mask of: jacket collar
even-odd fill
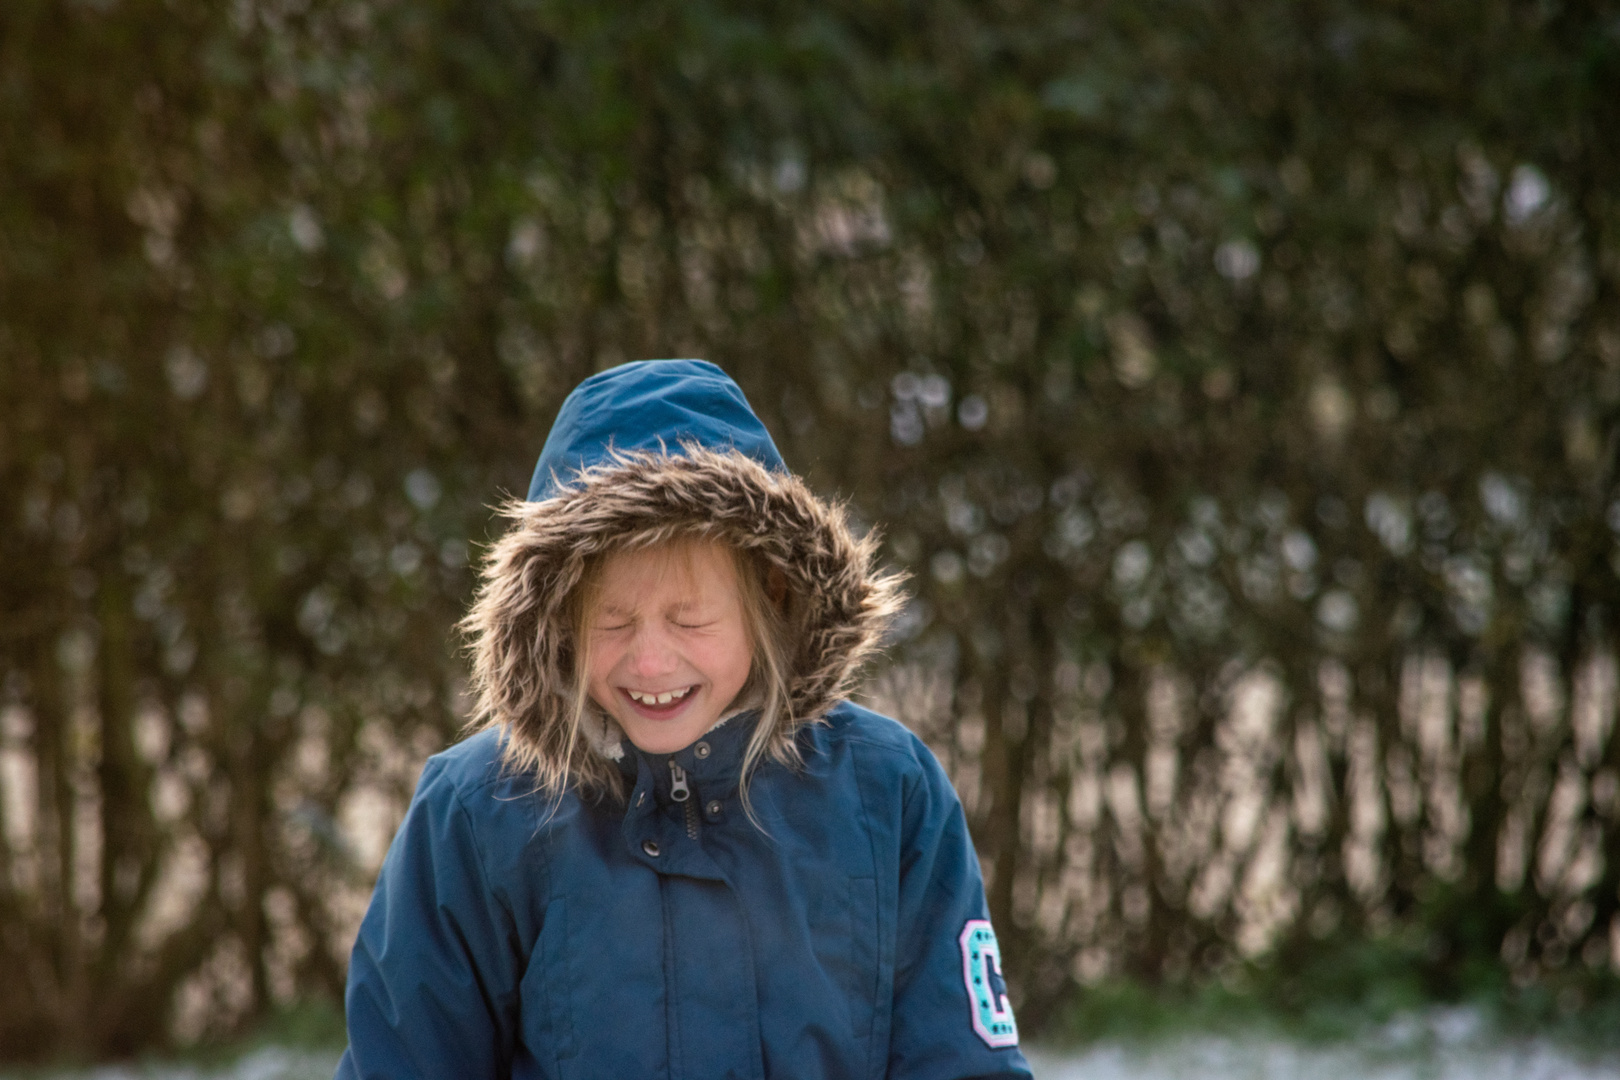
[[[725,798],[736,790],[747,745],[758,718],[758,709],[749,709],[726,716],[692,744],[674,753],[656,754],[643,751],[621,736],[623,752],[617,759],[618,768],[634,786],[632,801],[643,792],[651,792],[659,804],[669,804],[675,772],[669,767],[674,764],[684,773],[692,798]]]

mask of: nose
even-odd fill
[[[678,660],[667,632],[657,625],[642,624],[638,627],[627,652],[627,659],[630,671],[636,677],[649,679],[665,676],[673,672],[678,664]]]

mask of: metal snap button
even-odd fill
[[[660,848],[656,841],[649,839],[643,841],[641,847],[647,856],[657,858],[660,853]]]
[[[701,741],[694,745],[694,754],[699,759],[705,759],[710,756],[711,748],[707,742]]]
[[[709,816],[714,817],[719,816],[722,810],[722,803],[718,800],[711,800],[707,805],[706,809]]]

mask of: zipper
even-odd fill
[[[673,801],[684,804],[685,825],[688,838],[694,840],[698,839],[699,822],[696,802],[692,800],[686,772],[672,759],[669,763],[671,778],[671,789],[670,796]]]

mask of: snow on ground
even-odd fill
[[[1035,1050],[1029,1055],[1037,1080],[1620,1080],[1620,1061],[1588,1060],[1534,1041],[1518,1047],[1463,1052],[1445,1051],[1418,1056],[1378,1054],[1343,1048],[1308,1047],[1264,1040],[1243,1041],[1202,1036],[1139,1049],[1103,1043],[1074,1054],[1055,1055]]]
[[[1032,1048],[1028,1052],[1037,1080],[1620,1080],[1620,1054],[1593,1055],[1545,1038],[1505,1039],[1490,1032],[1478,1012],[1450,1008],[1388,1023],[1357,1042],[1311,1043],[1255,1032],[1185,1035],[1144,1042],[1100,1042],[1078,1049],[1061,1051]],[[222,1066],[142,1064],[50,1073],[0,1074],[33,1080],[330,1080],[337,1062],[336,1052],[265,1047]]]
[[[1401,1018],[1354,1042],[1312,1043],[1254,1032],[1185,1035],[1152,1042],[1100,1042],[1081,1049],[1059,1053],[1030,1049],[1029,1056],[1037,1080],[1620,1080],[1620,1054],[1596,1055],[1544,1038],[1505,1039],[1490,1032],[1480,1014],[1470,1009],[1440,1009],[1429,1013]]]
[[[271,1046],[250,1052],[231,1064],[207,1068],[191,1065],[150,1063],[104,1066],[92,1069],[54,1072],[0,1073],[0,1080],[21,1080],[25,1077],[29,1080],[332,1080],[339,1053],[326,1051],[295,1050]]]

